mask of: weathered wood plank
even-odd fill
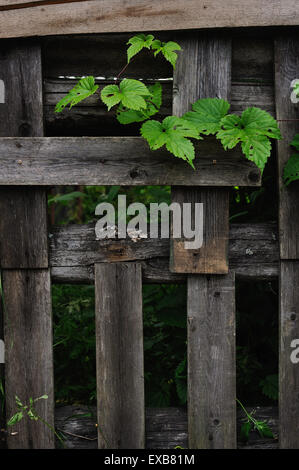
[[[6,349],[6,361],[5,365],[6,373],[5,381],[6,411],[8,419],[16,412],[15,396],[17,395],[23,403],[29,403],[29,398],[36,398],[45,394],[49,395],[47,400],[41,400],[35,405],[40,416],[49,423],[53,425],[54,409],[53,363],[52,350],[51,288],[49,270],[44,269],[40,270],[6,270],[2,271],[3,279],[3,291],[5,302],[5,319],[4,330]],[[9,430],[18,434],[8,434],[8,445],[10,449],[46,448],[53,448],[54,444],[53,432],[41,422],[30,421],[25,419]]]
[[[299,372],[298,355],[298,351],[292,361],[291,355],[299,345],[299,295],[297,286],[299,285],[299,261],[287,261],[281,260],[280,287],[280,339],[279,372],[280,376],[279,383],[279,404],[280,448],[285,449],[299,449],[299,434],[298,430],[299,422]],[[297,343],[291,344],[296,339]]]
[[[175,184],[180,185],[259,186],[261,179],[259,169],[251,162],[240,156],[240,150],[225,152],[219,143],[214,139],[206,139],[200,142],[200,153],[195,164],[196,172],[184,161],[174,157],[166,150],[151,151],[144,139],[137,137],[99,137],[49,138],[0,138],[0,184],[5,185],[159,185]]]
[[[191,104],[199,98],[215,97],[229,99],[231,83],[231,40],[221,36],[195,35],[194,39],[186,39],[182,44],[185,53],[179,57],[174,75],[173,113],[178,116],[191,109]],[[170,270],[174,272],[191,273],[208,273],[223,274],[228,272],[228,261],[227,257],[228,245],[229,191],[195,188],[188,189],[180,187],[172,187],[172,201],[181,204],[190,202],[194,208],[196,203],[203,203],[204,238],[202,247],[195,250],[185,249],[184,239],[173,239],[171,246]]]
[[[144,239],[134,242],[130,239],[122,240],[95,240],[94,224],[52,227],[50,237],[50,263],[53,282],[94,283],[94,263],[138,261],[142,263],[143,273],[143,282],[186,282],[186,275],[169,272],[169,239]],[[277,226],[269,222],[268,224],[232,224],[230,229],[229,256],[231,269],[240,277],[266,279],[278,276],[278,264],[279,258]]]
[[[299,77],[299,57],[298,53],[299,45],[299,41],[298,36],[281,37],[275,41],[275,90],[277,119],[282,121],[279,123],[283,138],[283,140],[277,142],[278,159],[279,193],[279,214],[280,236],[280,254],[282,259],[299,259],[299,219],[298,215],[299,197],[298,185],[294,184],[286,188],[282,180],[283,171],[285,164],[293,152],[290,143],[298,131],[298,122],[291,120],[299,118],[299,107],[290,101],[291,88],[290,87],[293,80]]]
[[[202,275],[188,276],[188,283],[188,390],[188,414],[189,448],[212,449],[227,448],[236,448],[236,420],[235,347],[235,300],[234,273],[228,275],[207,277]]]
[[[275,26],[298,25],[298,12],[296,0],[253,0],[249,3],[244,0],[233,0],[229,3],[224,3],[220,0],[211,0],[207,2],[200,0],[189,0],[187,9],[185,4],[178,0],[166,0],[162,3],[156,0],[152,1],[150,5],[144,0],[137,0],[126,2],[119,0],[112,1],[104,0],[100,1],[56,0],[42,0],[35,2],[25,1],[15,5],[0,2],[0,29],[2,38],[32,36],[45,36],[59,34],[79,34],[106,32],[147,31],[210,28],[261,26]]]
[[[177,445],[185,449],[188,447],[187,415],[185,408],[146,408],[146,447],[149,449],[174,449]],[[77,405],[56,408],[55,419],[56,425],[60,430],[65,432],[66,448],[97,449],[96,431],[95,426],[96,422],[95,409],[81,405]],[[278,424],[278,411],[276,407],[258,407],[255,408],[255,417],[259,420],[267,422],[276,437],[275,439],[267,438],[261,438],[257,432],[250,433],[248,444],[237,443],[240,449],[276,449],[278,446],[277,438]],[[244,413],[238,408],[238,429],[240,429],[244,418]],[[93,415],[89,418],[83,416],[91,412]],[[249,406],[249,413],[254,410]]]
[[[142,287],[141,265],[135,264],[95,264],[96,311],[96,345],[97,365],[98,435],[99,448],[117,449],[115,448],[132,449],[144,448],[145,430],[143,345]]]
[[[45,190],[37,189],[13,188],[5,189],[1,188],[0,195],[1,218],[0,229],[1,233],[0,250],[5,307],[4,335],[6,347],[5,380],[6,414],[9,419],[16,411],[15,394],[27,404],[30,398],[36,398],[44,394],[48,395],[48,400],[41,400],[37,407],[41,417],[53,426],[54,421],[54,408],[51,303],[50,274],[48,267],[47,201]],[[43,134],[41,51],[39,45],[33,42],[23,41],[21,44],[15,41],[1,45],[0,78],[4,81],[6,95],[4,104],[0,105],[0,136],[35,136]],[[16,435],[8,434],[8,448],[54,448],[54,435],[44,424],[24,419],[18,426]]]

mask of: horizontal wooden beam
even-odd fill
[[[261,182],[261,176],[258,168],[242,156],[239,149],[225,152],[220,143],[213,138],[200,141],[196,146],[196,152],[198,156],[195,163],[195,171],[184,161],[171,155],[167,150],[151,151],[146,141],[139,137],[58,137],[28,138],[0,138],[0,185],[164,185],[236,186],[259,186]]]
[[[172,30],[210,28],[227,28],[258,26],[281,26],[298,25],[298,4],[296,0],[250,0],[231,0],[227,2],[220,0],[188,0],[187,3],[181,0],[154,0],[150,3],[146,0],[132,0],[124,2],[120,0],[80,0],[0,0],[0,38],[22,37],[29,36],[45,36],[63,34],[80,34],[110,32],[143,31]]]
[[[95,240],[94,224],[82,225],[58,226],[52,229],[50,236],[50,262],[53,282],[64,283],[92,283],[94,279],[94,263],[139,261],[143,268],[143,281],[150,283],[173,283],[186,281],[186,274],[170,273],[169,268],[169,239],[144,239],[134,242],[130,239],[122,240]],[[230,230],[229,256],[230,267],[239,277],[248,278],[269,279],[278,275],[278,263],[279,259],[277,229],[276,225],[271,223],[261,224],[232,224]]]

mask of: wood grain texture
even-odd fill
[[[279,124],[282,134],[283,140],[277,142],[279,189],[279,215],[280,237],[280,254],[282,259],[299,259],[299,219],[298,215],[299,197],[299,191],[298,186],[294,183],[285,188],[282,178],[284,166],[291,155],[295,150],[289,145],[298,131],[298,121],[292,121],[292,119],[299,119],[299,107],[291,102],[290,98],[291,90],[290,86],[292,81],[299,77],[299,58],[298,54],[299,40],[297,35],[278,38],[275,43],[275,90],[277,119],[282,120]]]
[[[222,36],[196,34],[193,39],[187,39],[181,43],[185,54],[179,56],[174,75],[173,90],[173,114],[180,116],[187,111],[191,109],[191,105],[199,98],[217,97],[229,100],[231,83],[231,39]],[[228,272],[228,261],[227,256],[228,246],[229,192],[196,188],[190,190],[180,187],[172,187],[172,201],[180,203],[191,203],[193,208],[198,203],[203,203],[204,217],[204,238],[202,248],[195,250],[185,249],[184,242],[178,239],[172,239],[170,262],[170,270],[174,272],[195,273],[208,273],[223,274]]]
[[[0,138],[0,184],[5,185],[164,185],[176,184],[186,185],[251,186],[260,186],[260,172],[253,163],[240,156],[240,150],[225,152],[219,143],[214,139],[206,139],[200,143],[200,158],[196,158],[196,172],[184,161],[173,156],[167,150],[151,151],[144,139],[137,137],[115,137],[39,138]]]
[[[30,397],[34,399],[44,394],[48,394],[48,399],[38,402],[37,409],[40,416],[53,426],[54,422],[54,400],[51,303],[50,274],[48,266],[47,202],[45,189],[7,188],[0,190],[1,224],[0,255],[1,261],[5,308],[4,335],[6,347],[5,382],[6,406],[6,414],[9,419],[16,411],[15,394],[24,402],[28,403]],[[0,78],[5,82],[6,99],[4,104],[0,106],[0,115],[1,121],[0,136],[37,136],[43,134],[41,50],[38,44],[31,41],[11,42],[1,45],[0,62]],[[53,448],[55,439],[52,431],[42,423],[25,419],[17,426],[16,435],[8,434],[8,448]]]
[[[132,0],[125,3],[120,0],[85,1],[53,0],[43,0],[32,2],[24,0],[24,2],[17,2],[14,9],[12,3],[7,4],[4,0],[0,6],[0,29],[2,38],[32,36],[44,36],[62,34],[79,34],[106,32],[145,31],[170,30],[186,29],[261,26],[275,26],[298,25],[298,12],[296,0],[253,0],[249,3],[244,0],[232,0],[228,3],[224,3],[220,0],[212,0],[208,2],[201,0],[188,0],[188,8],[181,0],[166,0],[162,3],[157,0],[153,0],[150,5],[144,0]]]
[[[94,283],[94,263],[129,262],[139,261],[142,265],[143,282],[157,283],[172,282],[186,282],[187,275],[169,272],[169,239],[142,239],[134,243],[131,239],[121,240],[95,240],[94,224],[87,225],[73,225],[52,227],[50,237],[50,264],[53,281],[61,283]],[[230,224],[229,256],[231,269],[235,271],[237,277],[252,279],[269,279],[277,277],[279,268],[278,264],[279,258],[277,224],[267,223],[265,224]]]
[[[210,276],[196,275],[188,277],[188,414],[189,448],[198,449],[227,449],[236,447],[236,420],[235,333],[235,300],[234,273],[223,276]]]
[[[166,408],[146,408],[146,449],[168,449],[173,450],[177,445],[187,450],[188,444],[187,414],[185,408],[179,408],[170,407]],[[58,407],[55,412],[55,421],[58,428],[65,432],[66,442],[67,448],[76,449],[97,449],[97,444],[96,431],[95,427],[96,421],[96,411],[93,407],[81,405]],[[278,409],[275,407],[262,407],[258,406],[254,408],[255,410],[255,418],[261,421],[266,421],[273,431],[275,438],[262,438],[257,431],[250,433],[249,440],[246,444],[238,441],[238,448],[243,449],[278,449],[278,443],[277,437],[278,427]],[[237,416],[239,431],[244,421],[244,414],[239,408]],[[92,417],[83,417],[91,411],[93,412]],[[247,410],[251,413],[254,409],[250,406]],[[207,453],[205,458],[209,459],[210,457]]]
[[[99,448],[120,449],[133,449],[144,448],[145,430],[143,346],[142,286],[141,265],[124,263],[120,264],[95,264],[96,311],[96,352],[97,360],[98,436]]]
[[[0,45],[0,77],[5,83],[5,104],[0,104],[0,136],[34,136],[43,135],[42,79],[41,70],[41,54],[39,46],[35,43],[27,40],[20,45],[18,42]],[[40,268],[48,266],[48,249],[46,199],[46,194],[44,190],[37,189],[33,191],[20,188],[2,188],[0,190],[0,208],[1,212],[0,225],[1,240],[0,247],[0,267],[5,268]],[[5,184],[5,178],[4,162],[1,171],[3,177],[0,184]],[[39,226],[39,230],[35,230],[35,226]]]
[[[39,415],[49,423],[53,425],[54,407],[53,360],[52,353],[51,287],[49,270],[43,269],[41,270],[3,270],[2,275],[4,299],[5,303],[5,320],[4,329],[6,349],[6,362],[5,366],[6,372],[5,388],[6,400],[6,414],[9,419],[17,411],[15,398],[16,394],[23,403],[28,403],[30,398],[37,398],[47,393],[49,399],[40,401],[35,405]],[[54,448],[54,434],[42,423],[24,419],[9,431],[18,433],[16,435],[8,434],[8,448],[13,449],[43,448],[41,449]]]
[[[292,347],[291,342],[296,339],[299,340],[299,295],[297,287],[299,284],[299,261],[289,261],[281,260],[280,287],[280,343],[279,366],[279,404],[280,448],[285,449],[299,449],[299,435],[298,431],[299,415],[299,372],[298,363],[291,362],[291,353],[295,351],[295,346],[298,348],[299,344]],[[296,357],[298,359],[298,351]]]

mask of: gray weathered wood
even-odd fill
[[[189,448],[211,449],[236,448],[236,416],[235,337],[235,302],[234,273],[228,275],[207,277],[202,275],[188,276],[188,283],[188,414]]]
[[[284,166],[292,152],[290,142],[298,131],[298,123],[291,120],[299,118],[298,106],[290,102],[291,82],[299,76],[299,62],[298,53],[299,41],[297,36],[281,36],[275,42],[275,67],[276,111],[278,119],[282,120],[280,126],[284,140],[277,143],[279,188],[279,219],[280,253],[281,260],[280,267],[280,349],[279,362],[280,382],[279,399],[280,427],[280,447],[297,449],[299,445],[298,423],[299,419],[299,366],[291,362],[291,342],[299,337],[299,297],[297,287],[299,280],[299,225],[298,220],[299,190],[296,184],[285,187],[282,180]]]
[[[299,340],[299,295],[297,286],[299,285],[299,261],[289,261],[281,260],[280,287],[280,339],[279,372],[280,376],[279,383],[279,394],[280,438],[280,448],[285,449],[299,449],[299,434],[298,430],[299,422],[299,364],[291,361],[291,353],[295,351],[296,346],[298,351],[299,344],[290,346],[293,340]],[[297,352],[297,361],[299,357],[299,353]]]
[[[50,237],[50,263],[52,275],[54,282],[93,283],[94,279],[94,272],[93,265],[97,263],[136,261],[143,263],[143,282],[185,282],[187,275],[169,272],[169,239],[144,239],[134,242],[129,238],[125,239],[95,240],[94,224],[87,225],[52,226]],[[238,277],[249,278],[268,279],[278,276],[278,263],[279,257],[277,228],[275,224],[267,223],[265,224],[231,224],[230,232],[229,251],[230,265]]]
[[[231,83],[231,40],[226,38],[207,35],[195,35],[193,39],[187,39],[181,43],[185,53],[179,57],[174,76],[173,113],[178,116],[191,109],[191,104],[200,98],[215,97],[229,99]],[[223,274],[228,272],[228,261],[227,257],[228,245],[229,192],[196,188],[189,190],[180,187],[172,187],[172,201],[181,204],[202,202],[204,206],[204,238],[202,248],[195,250],[185,249],[183,240],[173,239],[171,247],[170,270],[175,272],[196,273],[214,273]],[[215,165],[219,165],[219,160],[215,159]],[[216,182],[215,186],[219,186]]]
[[[5,379],[6,413],[8,419],[17,411],[15,396],[17,395],[23,403],[28,404],[30,398],[37,398],[47,393],[49,399],[40,401],[35,405],[39,415],[49,423],[53,425],[53,409],[54,397],[53,374],[52,338],[51,299],[51,287],[49,270],[44,269],[40,270],[3,270],[3,290],[5,302],[5,322],[4,329],[6,349],[6,375]],[[54,447],[54,434],[41,422],[36,422],[25,419],[8,431],[8,445],[10,449],[17,449],[40,448],[45,449]]]
[[[98,434],[99,448],[118,449],[136,449],[144,447],[145,429],[143,343],[142,288],[141,265],[124,263],[120,264],[95,264],[96,311],[96,346],[97,366]]]
[[[295,184],[285,187],[282,180],[283,170],[286,162],[294,151],[289,145],[298,131],[298,121],[292,121],[292,119],[299,119],[299,107],[290,101],[291,88],[290,87],[293,80],[299,77],[299,54],[298,56],[299,43],[298,34],[295,36],[281,37],[275,41],[275,86],[276,108],[277,119],[282,120],[279,124],[282,134],[283,140],[277,142],[279,178],[279,215],[280,237],[280,254],[282,259],[299,259],[299,218],[298,214],[299,198],[299,192],[298,185]]]
[[[6,348],[5,381],[6,414],[9,419],[16,411],[15,395],[18,395],[23,402],[27,403],[30,398],[36,398],[46,393],[49,398],[38,403],[37,408],[42,419],[53,425],[54,421],[54,406],[51,305],[50,272],[48,267],[47,207],[45,190],[20,188],[0,189],[1,225],[0,251],[5,307],[5,324],[4,333]],[[0,62],[0,78],[5,82],[5,103],[0,108],[0,136],[37,136],[43,134],[41,51],[39,45],[33,42],[23,41],[22,43],[12,42],[1,45]],[[54,434],[45,424],[24,420],[15,428],[16,434],[8,434],[8,448],[54,448]]]
[[[29,2],[25,0],[20,0],[14,3],[6,0],[2,0],[0,4],[0,37],[46,36],[60,34],[84,34],[104,32],[147,31],[210,28],[230,28],[256,26],[283,26],[298,25],[298,12],[296,0],[252,0],[248,2],[244,0],[231,0],[230,4],[219,0],[188,0],[188,9],[182,0],[166,0],[162,3],[157,0],[153,0],[150,5],[144,0],[133,0],[125,2],[118,0],[113,1],[105,0],[100,1],[94,0],[87,1],[65,0],[45,0]]]
[[[187,415],[185,408],[178,408],[171,407],[167,408],[146,408],[146,447],[149,449],[174,449],[177,445],[187,450],[188,444]],[[55,420],[57,428],[64,433],[66,447],[72,449],[97,449],[96,422],[96,411],[94,407],[79,405],[72,406],[66,406],[57,408],[55,412]],[[250,433],[248,444],[238,443],[239,449],[276,449],[278,446],[277,436],[278,426],[278,409],[275,407],[258,407],[254,407],[256,419],[267,422],[273,432],[275,438],[261,438],[257,431]],[[238,429],[239,431],[244,421],[244,413],[238,408]],[[247,411],[252,412],[252,407],[249,407]],[[91,413],[90,418],[85,416]]]
[[[0,138],[0,184],[5,185],[134,185],[160,185],[179,184],[186,185],[253,186],[260,186],[260,172],[255,165],[244,158],[240,158],[240,153],[239,149],[228,152],[224,151],[220,144],[214,139],[206,139],[200,143],[200,158],[196,158],[196,172],[184,161],[173,156],[167,150],[151,151],[144,139],[137,137],[105,137],[49,138]]]

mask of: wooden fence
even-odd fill
[[[296,122],[287,120],[298,118],[298,109],[290,101],[290,82],[299,76],[298,31],[290,30],[261,33],[228,32],[176,32],[170,36],[182,45],[185,53],[180,56],[172,82],[170,68],[161,61],[144,63],[138,59],[133,63],[128,76],[149,80],[166,79],[166,97],[159,115],[184,113],[196,99],[210,96],[228,99],[232,102],[232,111],[239,111],[250,105],[258,105],[277,116],[284,138],[277,146],[279,201],[279,231],[276,223],[250,224],[229,224],[229,186],[257,186],[261,185],[261,174],[255,166],[241,157],[239,151],[223,152],[213,139],[201,144],[201,156],[197,158],[195,172],[162,151],[150,152],[140,137],[120,133],[136,131],[121,131],[110,115],[104,119],[104,107],[93,97],[62,115],[54,115],[53,109],[56,102],[72,85],[73,77],[93,73],[109,80],[118,66],[127,36],[78,36],[0,41],[0,79],[5,83],[5,103],[0,105],[0,260],[5,312],[4,318],[6,411],[8,416],[14,413],[16,393],[24,400],[47,393],[49,398],[41,404],[40,415],[53,426],[54,418],[51,282],[94,283],[96,295],[96,339],[99,448],[143,448],[145,439],[142,296],[142,282],[186,282],[188,293],[187,317],[188,343],[188,432],[190,449],[236,448],[235,276],[264,279],[280,277],[280,350],[279,431],[281,448],[299,448],[299,367],[290,361],[290,342],[299,336],[299,248],[298,187],[287,189],[281,184],[282,168],[290,153],[289,142],[296,132]],[[47,223],[47,185],[171,185],[173,202],[205,202],[205,238],[203,249],[185,251],[180,240],[147,239],[134,243],[129,239],[96,241],[93,225],[54,227],[49,234]],[[18,434],[8,437],[9,448],[54,448],[54,436],[42,423],[21,421],[17,427]],[[0,2],[1,25],[7,22],[6,37],[15,36],[9,2]],[[20,36],[34,35],[29,23]],[[27,15],[26,7],[16,10],[18,15]]]

